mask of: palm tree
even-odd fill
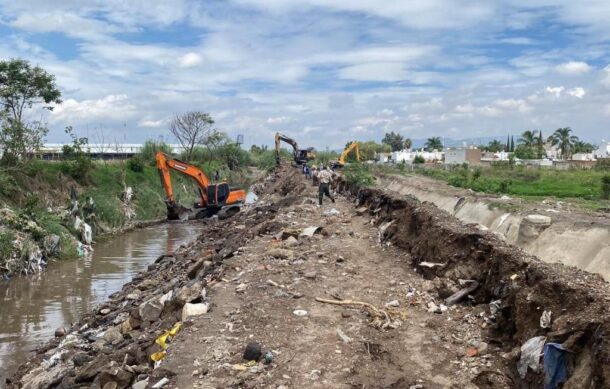
[[[558,129],[547,139],[554,146],[558,146],[561,152],[562,159],[567,159],[572,151],[574,143],[578,141],[578,137],[569,135],[572,131],[571,127],[567,127]]]
[[[440,151],[443,150],[443,145],[440,137],[430,137],[432,138],[428,138],[425,144],[426,149],[429,151],[436,150]]]
[[[490,142],[489,143],[486,147],[487,150],[491,152],[499,152],[504,150],[505,149],[505,145],[500,141],[498,140],[494,140]]]
[[[531,148],[536,143],[534,131],[527,130],[521,134],[521,138],[519,138],[518,142],[528,148]]]

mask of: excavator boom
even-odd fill
[[[156,157],[156,162],[160,177],[161,183],[164,189],[166,196],[166,202],[168,210],[168,219],[173,220],[178,219],[188,210],[176,203],[171,180],[170,169],[178,172],[189,177],[195,181],[198,187],[200,200],[193,205],[197,212],[195,218],[210,216],[220,211],[225,207],[229,207],[233,208],[239,204],[244,202],[246,195],[244,189],[231,189],[227,183],[212,184],[204,172],[195,166],[173,158],[162,152],[157,152]],[[236,211],[240,210],[237,206]]]
[[[356,157],[357,161],[361,161],[361,156],[359,150],[359,146],[358,142],[354,141],[347,147],[345,149],[340,156],[338,160],[339,161],[333,162],[333,168],[339,168],[344,166],[346,162],[345,160],[351,151],[355,150],[356,152]]]

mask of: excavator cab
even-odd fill
[[[208,207],[220,207],[225,206],[229,196],[231,189],[227,183],[220,183],[218,184],[212,184],[208,186],[207,196],[208,202]]]

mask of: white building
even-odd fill
[[[599,147],[598,149],[593,152],[595,158],[610,158],[610,141],[608,141],[602,140],[602,142]]]
[[[396,163],[400,163],[404,161],[406,163],[412,163],[416,156],[421,156],[426,162],[430,162],[443,161],[444,157],[444,152],[435,150],[430,152],[422,150],[408,150],[404,149],[406,150],[396,151],[391,153],[391,157],[392,161]]]
[[[596,157],[594,153],[577,153],[572,155],[571,159],[575,161],[595,161],[596,159]]]

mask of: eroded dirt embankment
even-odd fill
[[[387,189],[405,195],[411,195],[422,201],[429,201],[466,223],[476,223],[504,238],[507,243],[517,245],[527,252],[548,263],[560,263],[602,275],[606,280],[610,282],[610,221],[606,215],[601,213],[587,213],[566,202],[549,199],[539,202],[525,201],[521,199],[490,195],[457,188],[427,177],[390,175],[379,175],[377,187]]]
[[[603,388],[609,386],[610,347],[607,340],[610,319],[606,310],[610,288],[599,276],[558,265],[545,264],[476,227],[466,225],[430,204],[373,189],[352,188],[340,180],[337,203],[315,208],[316,191],[296,169],[284,168],[262,185],[262,202],[227,220],[208,220],[199,239],[171,255],[161,257],[101,307],[68,330],[68,334],[44,347],[12,378],[9,388],[86,387],[104,388],[149,387],[166,378],[168,387],[241,388],[279,387],[338,388],[541,388],[545,374],[529,370],[522,380],[516,371],[521,344],[539,334],[568,348],[569,380],[564,388]],[[388,312],[396,311],[392,326],[382,330],[371,325],[371,311],[318,302],[319,296],[329,300],[350,299],[364,301]],[[257,341],[271,354],[271,361],[248,364],[241,359],[246,343]],[[150,356],[162,351],[158,338],[181,321],[183,326],[156,367]],[[480,285],[454,306],[440,305],[463,286],[459,280],[476,280]],[[205,314],[188,318],[189,303],[209,311]],[[550,329],[539,326],[543,311],[552,311]],[[309,226],[323,227],[311,237],[300,235]]]
[[[562,265],[545,263],[514,246],[509,245],[492,234],[483,232],[475,225],[466,225],[431,203],[422,203],[413,197],[389,193],[374,189],[355,189],[342,182],[341,188],[357,195],[359,205],[364,205],[375,215],[380,226],[385,224],[384,238],[411,253],[414,265],[428,278],[441,277],[453,280],[466,279],[476,280],[481,286],[472,293],[472,304],[489,304],[495,301],[499,309],[495,324],[490,329],[492,338],[506,348],[522,344],[534,336],[547,336],[547,342],[559,343],[569,350],[574,374],[565,387],[575,388],[610,387],[610,343],[607,338],[610,333],[610,297],[608,284],[600,276]],[[545,311],[551,311],[553,320],[549,328],[543,329],[540,325],[541,314]],[[421,266],[432,262],[433,266]]]

